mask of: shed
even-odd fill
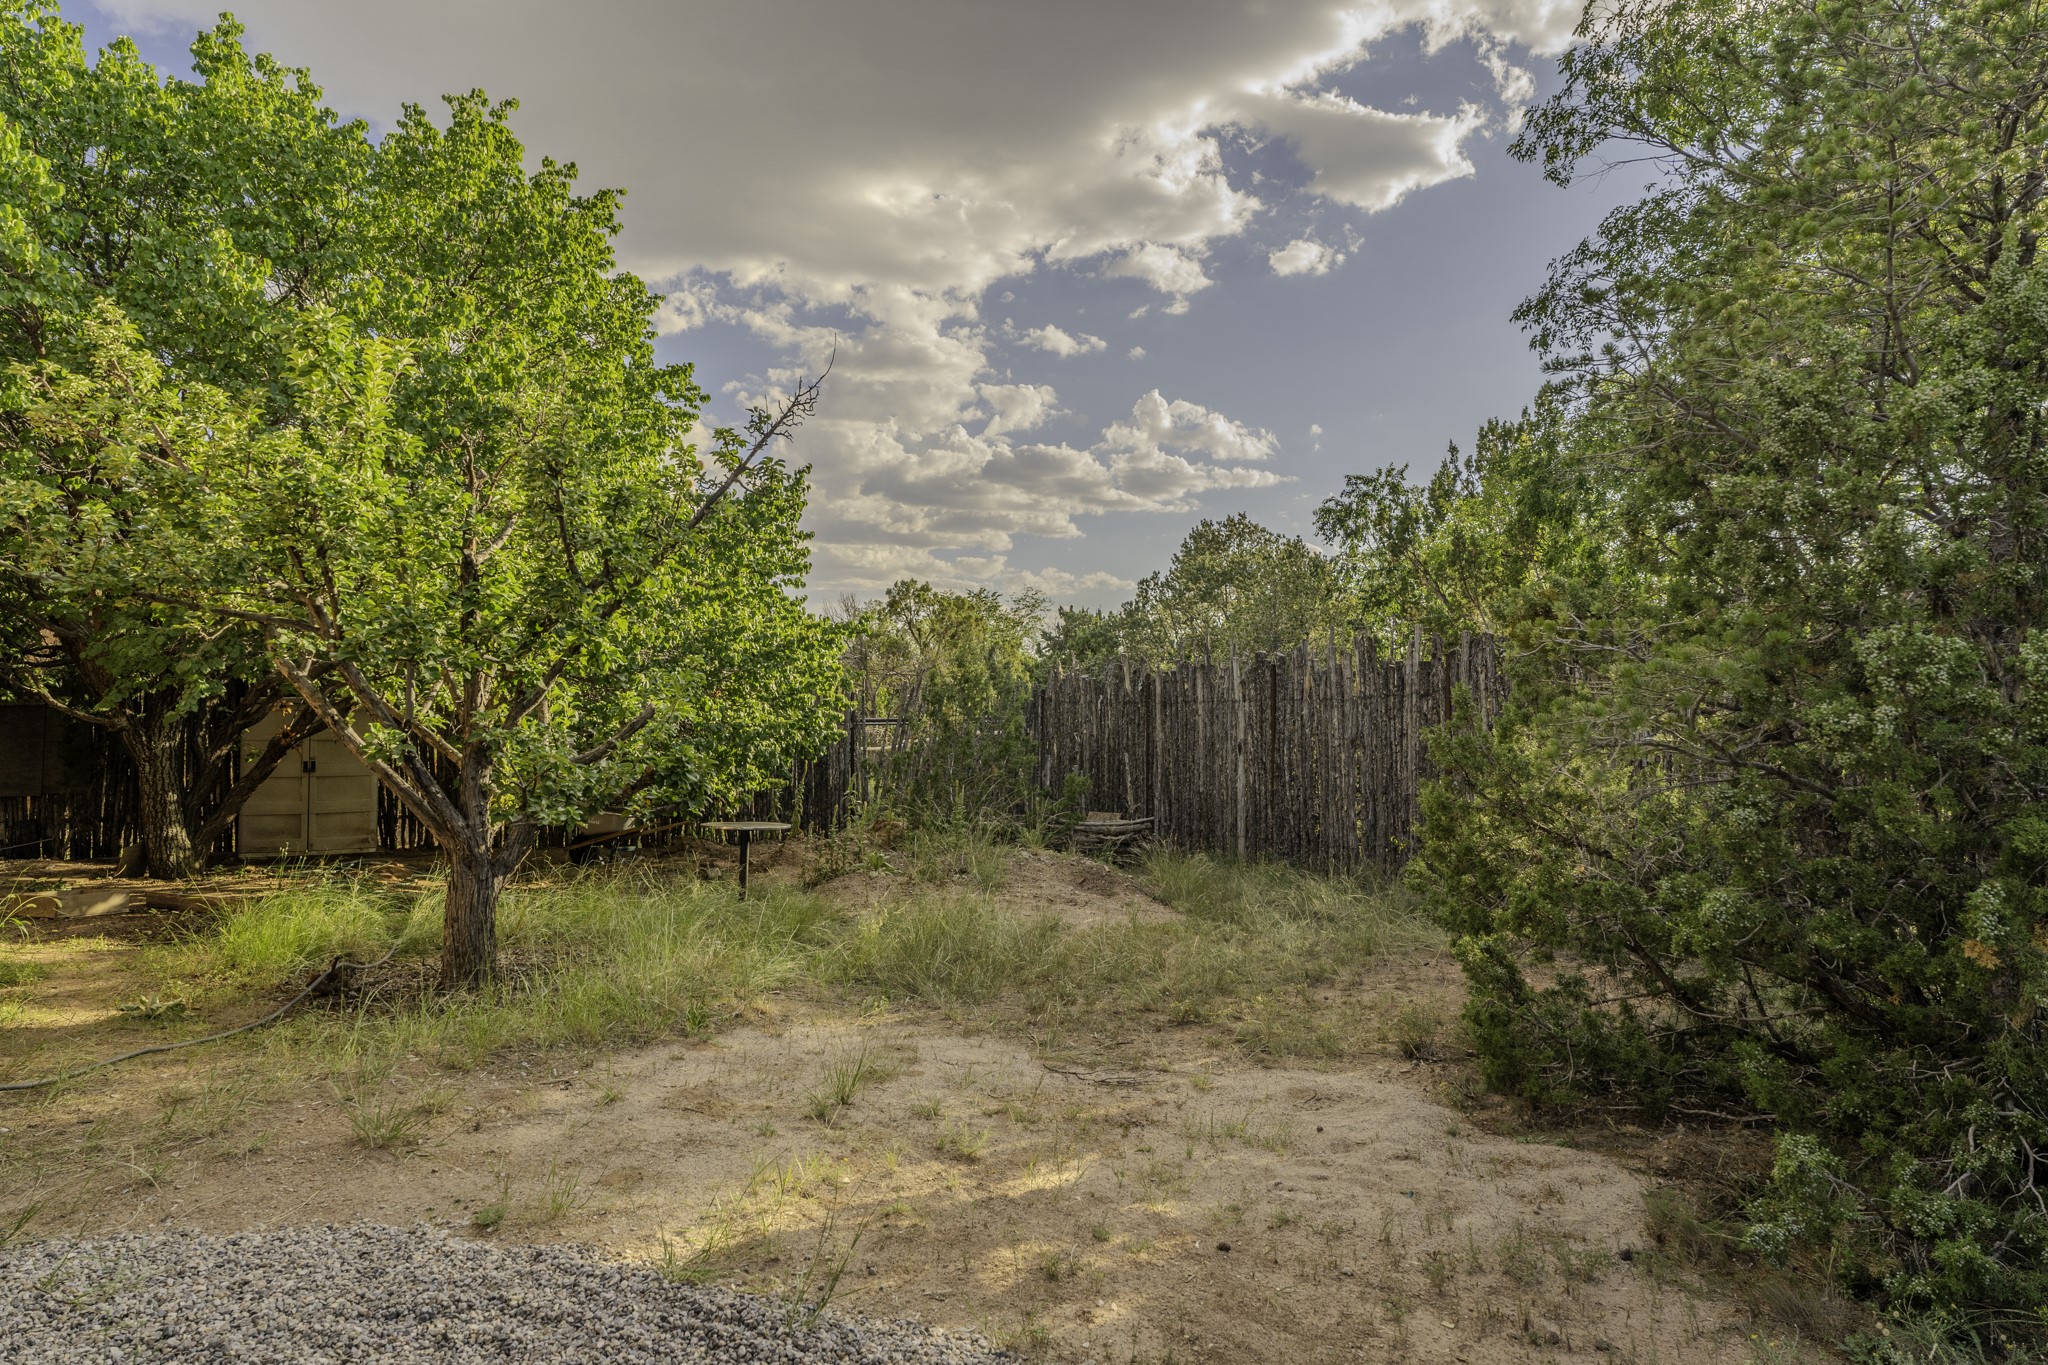
[[[238,816],[237,851],[244,856],[370,852],[379,849],[379,783],[373,773],[333,737],[324,732],[300,744],[250,796]],[[242,746],[245,759],[258,756],[280,729],[282,715],[274,712],[245,733]]]

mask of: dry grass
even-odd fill
[[[499,911],[505,977],[492,989],[451,997],[420,990],[440,934],[436,896],[346,877],[312,878],[253,900],[174,942],[126,949],[116,976],[120,1000],[179,1000],[184,1009],[151,1025],[164,1038],[195,1035],[254,1013],[336,955],[363,961],[396,949],[379,991],[341,1011],[308,1012],[242,1045],[356,1081],[388,1074],[398,1058],[417,1057],[462,1070],[506,1049],[589,1048],[716,1030],[775,989],[958,1010],[1035,1035],[1133,1020],[1214,1026],[1254,1055],[1340,1057],[1373,1048],[1388,1030],[1352,1004],[1327,1007],[1314,998],[1379,957],[1435,942],[1433,934],[1397,894],[1274,868],[1162,853],[1141,869],[1142,886],[1181,914],[1077,926],[1001,904],[990,896],[1010,851],[965,835],[915,845],[899,891],[871,911],[852,911],[800,886],[771,883],[742,903],[728,884],[613,870],[510,890]],[[125,1024],[111,1003],[99,1020],[0,1043],[0,1079],[49,1072],[116,1048]],[[0,947],[1,1000],[19,1013],[46,987],[47,968],[11,945]]]

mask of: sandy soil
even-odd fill
[[[27,1236],[186,1224],[223,1231],[324,1221],[436,1222],[478,1237],[583,1243],[697,1278],[775,1293],[818,1292],[836,1269],[835,1305],[976,1330],[1038,1357],[1067,1362],[1747,1362],[1754,1359],[1743,1309],[1675,1279],[1643,1251],[1643,1176],[1610,1155],[1483,1130],[1446,1100],[1467,1080],[1458,1065],[1377,1057],[1338,1066],[1259,1066],[1197,1029],[1087,1042],[1094,1051],[1051,1053],[931,1015],[874,1008],[858,1015],[797,998],[770,998],[740,1027],[707,1042],[673,1042],[585,1059],[506,1059],[464,1075],[410,1062],[374,1089],[263,1076],[260,1056],[189,1052],[130,1065],[48,1099],[0,1101],[0,1232],[27,1203],[40,1204]],[[1081,924],[1170,914],[1121,872],[1048,854],[1019,857],[1002,901]],[[45,1027],[108,1008],[72,976],[75,954],[98,953],[118,979],[119,942],[51,937],[33,951],[54,969],[36,1004]],[[1351,1006],[1383,1012],[1393,1001],[1442,1001],[1456,989],[1455,967],[1438,954],[1361,985]],[[901,887],[901,879],[853,875],[827,891],[858,906]],[[385,1149],[365,1146],[364,1130],[399,1134]]]
[[[1653,1277],[1639,1261],[1642,1179],[1599,1154],[1488,1135],[1407,1083],[1348,1069],[1245,1069],[1195,1057],[1124,1070],[1044,1062],[1010,1040],[952,1035],[917,1021],[792,1018],[736,1030],[709,1044],[620,1052],[599,1067],[555,1075],[516,1065],[421,1089],[396,1082],[359,1105],[423,1111],[418,1141],[402,1152],[365,1150],[340,1098],[313,1095],[255,1114],[233,1148],[159,1172],[104,1170],[92,1189],[49,1187],[37,1232],[121,1229],[173,1223],[228,1230],[317,1221],[432,1219],[467,1229],[481,1210],[506,1209],[494,1237],[584,1242],[628,1258],[674,1259],[710,1279],[775,1292],[848,1256],[835,1302],[853,1309],[970,1327],[1060,1360],[1300,1361],[1747,1360],[1737,1311]],[[92,1124],[83,1098],[14,1118],[17,1140],[57,1141]],[[844,1108],[819,1105],[833,1072],[864,1057],[873,1072]]]

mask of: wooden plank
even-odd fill
[[[1151,777],[1153,789],[1153,819],[1161,822],[1160,828],[1165,830],[1165,801],[1162,796],[1165,791],[1159,770],[1165,749],[1165,742],[1159,733],[1159,690],[1163,681],[1156,672],[1147,678],[1147,689],[1151,694],[1151,718],[1153,725],[1151,732]]]
[[[1235,803],[1235,845],[1237,858],[1243,862],[1247,857],[1246,824],[1246,703],[1237,655],[1233,647],[1230,655],[1232,695],[1235,724],[1235,740],[1233,748]]]

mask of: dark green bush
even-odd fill
[[[1474,989],[1469,1020],[1492,1082],[1541,1102],[1637,1105],[1681,1115],[1767,1115],[1780,1135],[1777,1170],[1750,1210],[1748,1246],[1769,1257],[1820,1247],[1852,1288],[1994,1342],[2048,1335],[2048,637],[2048,279],[2038,249],[2048,218],[2048,23],[2036,5],[1885,0],[1655,4],[1630,2],[1592,11],[1561,95],[1534,116],[1520,147],[1561,178],[1597,147],[1629,144],[1661,159],[1667,179],[1564,260],[1522,314],[1558,371],[1556,479],[1608,491],[1595,533],[1620,573],[1530,582],[1513,607],[1518,700],[1492,735],[1465,723],[1440,736],[1418,884],[1454,932]]]

